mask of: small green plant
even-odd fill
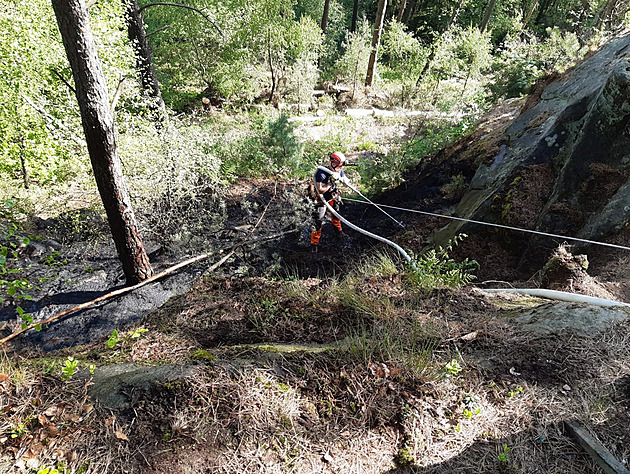
[[[8,432],[11,438],[14,439],[20,438],[25,435],[29,432],[28,428],[25,422],[19,422],[13,426]]]
[[[453,288],[457,288],[468,284],[475,279],[473,272],[479,268],[479,264],[474,260],[470,260],[467,258],[461,262],[457,262],[449,256],[455,246],[465,238],[466,234],[459,234],[452,239],[445,248],[440,247],[428,251],[418,257],[412,257],[412,264],[408,267],[407,278],[408,282],[413,286],[427,290],[431,290],[443,287]]]
[[[60,474],[60,472],[58,469],[51,467],[41,467],[37,472],[37,474]]]
[[[461,199],[469,187],[466,183],[466,179],[464,175],[460,173],[452,177],[450,182],[442,186],[441,190],[444,194],[447,199],[454,201]]]
[[[454,377],[456,376],[463,370],[459,363],[456,359],[452,359],[451,361],[444,366],[442,370],[444,374],[448,377]]]
[[[43,367],[42,372],[45,374],[53,374],[57,364],[56,360],[52,360],[50,361],[44,361],[43,363]]]
[[[62,266],[68,264],[67,260],[58,260],[60,256],[60,253],[55,251],[43,258],[41,261],[42,264],[50,268],[57,266]]]
[[[73,357],[68,357],[64,363],[64,365],[61,370],[62,374],[62,380],[67,381],[71,379],[75,375],[78,370],[78,361]]]
[[[23,322],[22,329],[34,322],[32,316],[25,312],[19,303],[23,300],[30,300],[33,298],[26,292],[32,288],[28,279],[17,276],[22,269],[14,267],[10,264],[17,261],[18,257],[17,249],[20,244],[28,245],[31,239],[27,237],[20,237],[16,234],[17,228],[16,224],[12,224],[7,228],[0,228],[0,247],[0,291],[4,290],[9,299],[16,303],[16,312]],[[13,201],[6,201],[2,204],[8,209],[14,206]],[[4,302],[5,298],[0,295],[0,303]],[[39,325],[36,329],[40,330]]]
[[[108,339],[105,343],[105,345],[111,349],[113,349],[120,341],[119,334],[117,329],[114,329]]]
[[[148,329],[142,328],[138,328],[131,330],[121,337],[118,330],[114,329],[108,339],[104,344],[111,349],[113,349],[119,344],[124,345],[128,344],[133,340],[140,338],[144,333],[148,332]]]
[[[525,392],[523,387],[519,385],[520,386],[516,386],[512,391],[511,389],[508,393],[509,398],[511,398],[517,395],[517,394]]]
[[[506,463],[508,462],[509,454],[512,450],[505,444],[503,445],[503,450],[498,456],[498,460],[502,463]]]
[[[409,467],[416,463],[416,459],[414,455],[412,448],[408,446],[404,446],[399,449],[397,455],[396,453],[395,461],[397,465],[402,468]]]

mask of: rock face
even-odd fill
[[[630,34],[610,41],[604,47],[567,73],[546,84],[541,93],[532,95],[519,111],[512,111],[514,117],[503,131],[473,137],[475,143],[454,152],[466,154],[479,165],[470,179],[470,189],[456,207],[456,216],[591,240],[602,240],[624,244],[623,231],[627,228],[630,214],[630,59]],[[516,253],[520,253],[516,261],[530,260],[542,248],[549,249],[558,245],[559,241],[525,234],[510,236]],[[454,222],[433,234],[433,240],[442,244],[460,232],[487,235],[488,229],[459,222]]]

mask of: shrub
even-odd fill
[[[490,85],[490,89],[495,98],[516,97],[529,93],[534,82],[546,74],[553,72],[562,72],[583,54],[576,35],[572,33],[549,28],[547,32],[548,36],[542,43],[534,36],[527,37],[522,35],[507,38],[499,54],[494,66],[496,80]]]
[[[473,272],[479,268],[479,264],[474,260],[470,260],[467,258],[461,262],[454,261],[449,255],[455,245],[456,245],[467,235],[461,234],[452,239],[450,243],[444,248],[440,247],[426,251],[426,252],[418,257],[412,258],[412,264],[408,267],[407,281],[414,287],[426,290],[431,290],[445,287],[450,288],[457,288],[468,284],[475,279]]]

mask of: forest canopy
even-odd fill
[[[299,143],[285,115],[298,114],[308,109],[330,111],[346,106],[433,110],[473,118],[494,102],[528,93],[535,82],[550,73],[561,72],[626,25],[626,3],[619,1],[448,1],[430,2],[415,0],[383,1],[384,24],[376,52],[375,80],[371,88],[363,87],[373,45],[377,1],[323,0],[190,0],[182,2],[89,1],[89,13],[114,112],[121,155],[135,195],[165,166],[173,173],[152,186],[160,192],[167,188],[176,195],[190,195],[202,181],[221,183],[238,176],[274,173],[301,176],[332,145],[343,147],[343,136],[329,138],[326,143]],[[0,67],[0,172],[4,184],[3,197],[13,197],[25,188],[60,189],[72,183],[89,187],[91,182],[71,74],[50,4],[44,0],[28,2],[1,0],[5,14],[0,21],[1,44]],[[137,39],[130,40],[128,10],[140,16],[153,68],[170,120],[156,135],[154,107],[156,96],[140,79]],[[219,110],[240,112],[206,121],[208,112]],[[337,86],[342,95],[314,94],[316,90],[328,91]]]

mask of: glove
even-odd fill
[[[331,176],[334,182],[335,181],[341,180],[341,177],[339,172],[333,172],[331,175]]]
[[[350,185],[350,181],[347,176],[342,176],[344,177],[340,177],[340,182],[346,185]]]

